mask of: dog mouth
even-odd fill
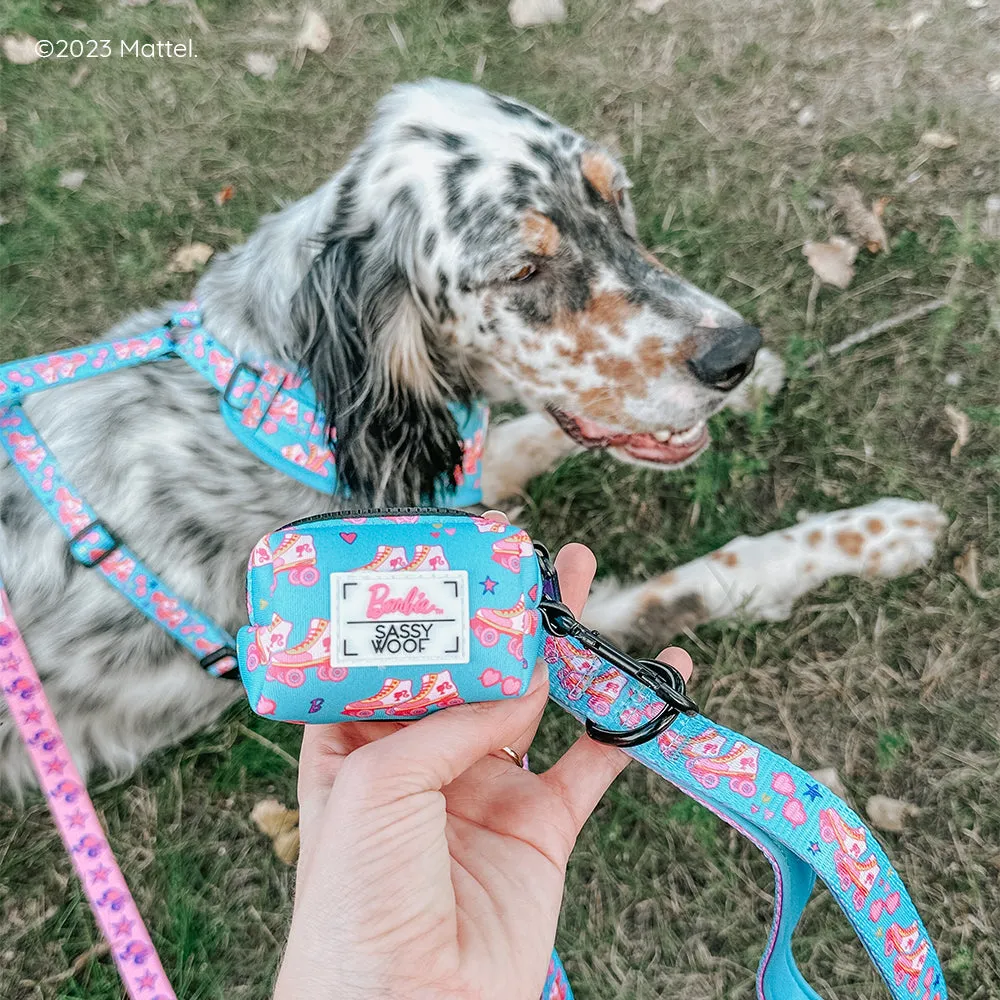
[[[691,461],[709,445],[711,439],[706,421],[701,421],[685,429],[633,434],[616,431],[596,422],[550,406],[548,410],[564,432],[579,444],[588,449],[609,449],[620,452],[633,461],[664,467],[676,467]]]

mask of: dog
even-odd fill
[[[482,482],[486,506],[520,492],[529,480],[579,449],[605,449],[624,462],[670,471],[694,460],[709,444],[708,417],[743,399],[754,376],[773,391],[781,382],[780,363],[761,349],[761,333],[730,307],[667,269],[638,242],[626,171],[610,153],[525,103],[458,83],[432,80],[396,87],[380,102],[371,129],[340,171],[319,189],[264,220],[247,242],[211,262],[195,289],[207,331],[238,356],[257,355],[307,369],[337,440],[338,476],[351,489],[349,502],[316,492],[261,462],[236,441],[220,417],[218,393],[180,359],[158,361],[31,396],[25,409],[74,482],[105,523],[185,599],[233,632],[243,623],[246,557],[259,537],[290,518],[342,507],[414,504],[448,482],[463,453],[449,401],[516,399],[529,413],[496,426],[486,441]],[[0,468],[0,575],[79,769],[127,773],[147,754],[209,724],[239,696],[239,685],[208,676],[166,632],[143,616],[96,574],[70,559],[64,538],[7,461]],[[944,519],[934,506],[890,498],[857,510],[825,515],[762,538],[745,538],[660,578],[625,589],[609,582],[589,621],[614,637],[651,629],[661,643],[682,627],[737,612],[768,620],[787,616],[796,597],[835,573],[895,576],[927,561]],[[0,716],[0,783],[20,788],[31,771],[8,719]],[[128,337],[165,323],[179,302],[130,315],[105,337]]]

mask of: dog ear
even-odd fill
[[[371,505],[408,505],[431,499],[438,488],[455,487],[456,470],[462,459],[462,441],[446,399],[468,397],[460,386],[449,386],[447,375],[431,356],[427,341],[433,334],[423,319],[400,256],[405,240],[391,239],[371,228],[355,235],[329,235],[292,301],[292,320],[300,338],[301,354],[335,443],[339,481],[349,489],[352,500]]]

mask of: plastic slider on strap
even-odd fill
[[[264,362],[260,371],[243,362],[236,365],[227,384],[224,396],[227,402],[241,413],[240,424],[255,432],[263,422],[276,396],[281,390],[290,373],[280,366],[271,362]],[[236,380],[242,372],[256,378],[256,384],[248,397],[244,392],[239,397],[240,401],[246,400],[245,405],[235,405],[230,397],[236,388]]]
[[[224,645],[204,656],[199,661],[200,666],[206,671],[214,675],[231,679],[238,679],[239,675],[236,669],[238,663],[236,650],[231,645]],[[221,662],[227,659],[231,661],[228,665],[220,666]]]
[[[94,520],[74,535],[67,543],[71,557],[86,568],[96,568],[121,546],[121,541],[101,520]],[[98,536],[97,540],[93,542],[88,541],[88,536],[96,532]]]
[[[241,360],[233,369],[223,391],[223,401],[233,409],[241,411],[246,409],[256,390],[262,375],[262,371]],[[253,379],[254,385],[249,394],[244,394],[239,400],[235,400],[233,394],[235,388],[242,378]]]

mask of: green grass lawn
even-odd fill
[[[596,0],[570,0],[567,23],[518,33],[494,0],[320,0],[334,33],[329,50],[296,68],[291,49],[301,7],[221,0],[128,7],[109,1],[5,2],[0,33],[27,32],[38,38],[193,39],[197,60],[50,60],[23,67],[2,62],[0,313],[3,359],[89,340],[134,308],[188,293],[193,277],[166,271],[172,252],[195,239],[221,249],[247,235],[260,214],[309,191],[338,166],[361,133],[374,101],[394,82],[436,73],[517,95],[620,151],[632,177],[641,236],[664,260],[751,317],[790,364],[788,389],[755,415],[714,420],[715,447],[692,467],[668,478],[583,455],[532,484],[520,521],[552,546],[576,538],[594,547],[604,572],[631,579],[665,570],[732,538],[793,523],[799,510],[828,510],[895,494],[939,503],[952,520],[930,568],[892,583],[836,580],[808,597],[784,624],[714,624],[683,640],[698,665],[694,693],[706,713],[810,767],[837,767],[856,807],[877,792],[920,806],[904,833],[882,835],[939,947],[955,997],[978,1000],[1000,997],[1000,601],[975,594],[953,571],[953,558],[975,545],[982,592],[1000,592],[1000,242],[986,224],[986,198],[1000,192],[1000,100],[986,80],[1000,65],[1000,6],[927,5],[932,20],[914,27],[921,5],[899,0],[732,0],[670,0],[656,16]],[[295,770],[270,744],[296,754],[298,732],[236,710],[212,730],[150,760],[129,781],[92,790],[174,986],[183,998],[266,998],[290,913],[293,876],[248,819],[253,804],[267,795],[294,802]],[[758,852],[705,811],[633,765],[610,791],[583,835],[571,865],[558,943],[580,1000],[748,998],[770,915],[770,871]],[[114,999],[122,995],[113,964],[92,950],[100,939],[40,799],[0,803],[0,996]],[[861,255],[849,290],[822,289],[809,311],[811,275],[800,245],[836,231],[826,207],[839,183],[855,183],[868,198],[887,196],[891,254]],[[801,965],[826,1000],[882,996],[865,955],[828,896],[819,891],[797,937]],[[861,327],[943,294],[958,271],[952,306],[807,371],[801,360]],[[552,711],[532,753],[542,767],[570,742],[575,724]],[[970,416],[971,441],[952,460],[947,404]],[[270,82],[247,74],[243,58],[251,50],[276,54],[280,67]],[[919,141],[929,128],[957,136],[957,147],[939,151]],[[88,171],[79,191],[58,186],[61,172]],[[236,196],[218,207],[212,195],[231,183]]]

